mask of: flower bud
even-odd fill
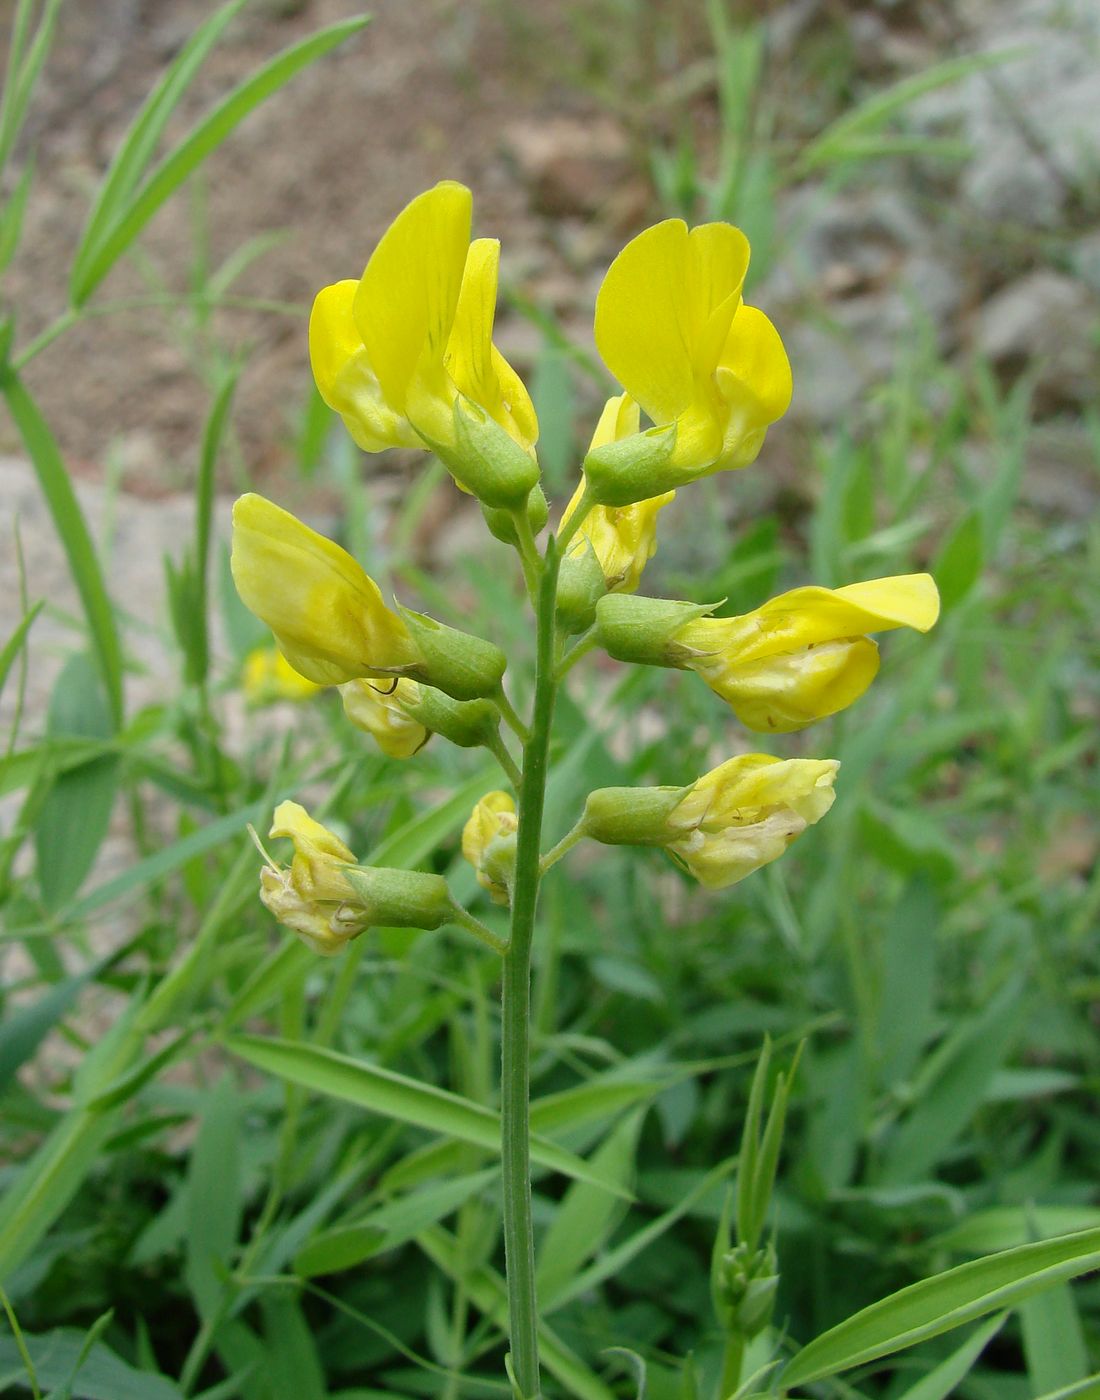
[[[610,594],[601,599],[596,608],[596,626],[599,643],[613,658],[629,663],[668,666],[680,664],[674,641],[687,624],[710,613],[717,604],[701,604],[621,594]]]
[[[431,686],[418,687],[417,697],[401,699],[408,716],[432,733],[437,733],[450,742],[460,747],[469,748],[492,744],[499,731],[499,712],[490,701],[483,699],[457,701]]]
[[[492,508],[482,504],[482,512],[491,533],[502,542],[518,548],[520,544],[513,512],[503,508]],[[524,508],[532,535],[537,537],[546,525],[549,515],[549,507],[545,495],[540,486],[536,484],[529,494]]]
[[[586,454],[583,467],[590,495],[599,505],[622,507],[655,497],[682,484],[683,476],[672,464],[678,431],[676,423],[637,432],[629,437],[602,445]]]
[[[489,508],[513,510],[523,507],[529,494],[539,481],[540,472],[536,458],[481,407],[460,395],[455,400],[453,408],[453,441],[449,443],[429,443],[459,484]]]
[[[497,692],[506,666],[506,658],[499,648],[485,640],[446,626],[433,619],[400,607],[400,617],[422,661],[415,672],[417,678],[461,701],[487,697]]]
[[[556,606],[558,621],[570,632],[575,633],[587,630],[593,623],[597,603],[607,592],[606,578],[593,546],[587,538],[583,537],[569,551],[560,564]]]
[[[410,758],[421,749],[430,737],[430,729],[413,717],[411,709],[420,700],[421,688],[416,682],[403,677],[387,683],[356,679],[339,687],[345,713],[352,723],[372,736],[384,754],[396,758]]]
[[[404,927],[433,930],[451,921],[455,908],[445,879],[441,876],[424,872],[378,867],[355,866],[345,872],[345,876],[362,908],[369,924],[374,927]]]
[[[381,677],[409,673],[421,660],[404,622],[384,605],[379,588],[347,552],[265,498],[251,492],[239,498],[233,508],[232,573],[244,605],[271,628],[285,658],[297,673],[320,685],[339,684],[358,677]]]
[[[773,1315],[779,1282],[778,1264],[774,1249],[770,1244],[759,1250],[751,1250],[743,1242],[727,1252],[719,1262],[716,1283],[716,1302],[719,1315],[726,1328],[750,1341],[768,1326]]]
[[[669,822],[677,806],[691,788],[664,787],[634,788],[627,787],[598,789],[588,794],[581,824],[584,835],[603,844],[628,845],[666,846],[671,838]]]
[[[463,830],[462,841],[463,856],[474,867],[479,885],[487,890],[494,903],[508,904],[516,857],[516,836],[518,824],[514,800],[508,793],[498,790],[486,794],[475,806]]]

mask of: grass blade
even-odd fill
[[[9,410],[30,456],[59,535],[86,614],[96,657],[107,693],[114,729],[120,729],[123,717],[122,653],[113,610],[95,549],[58,446],[37,405],[13,370],[7,369],[0,381]]]
[[[90,260],[113,224],[124,212],[123,206],[133,193],[145,172],[168,121],[213,46],[247,0],[230,0],[202,24],[189,39],[145,101],[111,163],[92,208],[73,262],[70,281],[73,288],[79,285]]]
[[[30,608],[0,652],[0,693],[2,691],[8,675],[25,641],[31,627],[44,606],[44,600],[40,600]]]
[[[367,1064],[324,1049],[272,1038],[240,1036],[225,1041],[228,1049],[256,1067],[288,1081],[425,1130],[472,1144],[496,1153],[500,1143],[499,1116],[490,1109],[459,1096],[376,1065]],[[531,1141],[531,1158],[537,1164],[601,1187],[620,1197],[629,1195],[614,1182],[601,1178],[580,1157],[544,1139],[536,1136]]]
[[[70,295],[74,308],[82,305],[162,205],[210,153],[214,151],[250,112],[300,71],[363,28],[369,18],[360,16],[328,27],[281,52],[241,84],[191,131],[154,171],[126,207],[108,225],[72,280]]]
[[[784,1388],[802,1385],[896,1352],[993,1312],[1019,1303],[1050,1286],[1100,1267],[1100,1228],[1023,1246],[968,1263],[907,1287],[861,1311],[812,1341],[796,1355],[781,1377]]]

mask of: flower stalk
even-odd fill
[[[504,958],[502,986],[502,1067],[501,1092],[503,1222],[513,1375],[524,1400],[536,1400],[540,1394],[534,1252],[529,1159],[530,991],[532,946],[540,876],[540,849],[553,712],[557,685],[555,674],[555,607],[560,556],[555,540],[550,538],[541,566],[537,602],[537,647],[534,702],[530,736],[524,747],[518,811],[518,828],[510,939]]]

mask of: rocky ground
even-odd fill
[[[715,75],[703,23],[688,8],[638,4],[628,33],[619,6],[561,1],[535,10],[503,0],[377,0],[369,30],[307,72],[248,121],[211,160],[197,196],[176,198],[99,293],[100,302],[188,290],[254,238],[281,231],[232,286],[236,294],[288,303],[287,314],[224,311],[202,326],[185,310],[139,310],[87,319],[34,361],[26,378],[56,432],[91,517],[110,545],[112,587],[137,624],[130,631],[152,693],[164,675],[162,561],[188,535],[195,464],[214,361],[249,346],[224,488],[247,478],[293,504],[324,508],[297,479],[294,445],[308,391],[303,314],[318,284],[357,273],[377,236],[405,200],[440,177],[455,176],[474,188],[478,231],[502,233],[507,286],[555,315],[571,339],[590,346],[591,307],[603,268],[628,235],[661,212],[648,177],[648,157],[669,145],[689,117],[704,168],[715,147]],[[1100,14],[1091,0],[899,0],[863,5],[796,0],[766,7],[768,93],[784,95],[776,150],[811,139],[819,125],[871,90],[958,53],[1007,53],[1002,64],[925,95],[893,130],[963,143],[964,157],[879,160],[839,188],[823,177],[783,183],[776,202],[769,274],[752,292],[785,332],[798,386],[789,425],[768,446],[773,476],[798,486],[797,466],[814,434],[862,416],[871,392],[922,325],[945,357],[986,356],[1005,380],[1031,375],[1038,418],[1024,490],[1031,507],[1057,517],[1093,510],[1100,480],[1083,416],[1095,404],[1100,314],[1100,104],[1094,100]],[[59,34],[28,134],[38,163],[23,246],[5,282],[23,344],[64,307],[67,270],[95,183],[148,87],[212,6],[208,0],[93,0],[63,7]],[[26,715],[35,728],[76,610],[62,554],[11,425],[0,420],[4,516],[20,518],[30,596],[51,601],[37,628]],[[356,12],[351,0],[252,0],[209,61],[172,129],[176,134],[264,57],[322,24]],[[533,323],[505,307],[498,338],[521,368],[530,369],[542,339]],[[14,550],[0,550],[0,635],[8,635],[20,613]]]

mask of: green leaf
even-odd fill
[[[75,254],[71,274],[71,286],[78,286],[94,251],[102,243],[112,224],[122,216],[125,207],[148,167],[167,123],[212,47],[247,0],[230,0],[196,29],[146,99],[115,155],[100,187]]]
[[[507,1336],[508,1296],[504,1279],[487,1265],[469,1270],[465,1252],[444,1229],[436,1227],[419,1235],[418,1244],[428,1257],[451,1278],[461,1283],[471,1301],[503,1334]],[[538,1323],[539,1348],[542,1364],[575,1400],[614,1400],[614,1394],[561,1340],[543,1320]]]
[[[1012,1045],[1027,1002],[1019,979],[1011,981],[981,1013],[962,1025],[937,1057],[935,1077],[886,1146],[877,1183],[892,1186],[917,1181],[930,1171],[971,1120]]]
[[[237,1240],[242,1206],[240,1178],[240,1106],[233,1079],[227,1072],[203,1101],[203,1114],[189,1169],[188,1181],[185,1277],[201,1318],[207,1323],[217,1314],[224,1289],[223,1276],[228,1271]]]
[[[409,1241],[429,1227],[440,1222],[499,1176],[499,1167],[493,1167],[447,1181],[435,1182],[424,1188],[378,1206],[352,1224],[337,1226],[314,1237],[295,1257],[295,1270],[306,1277],[334,1273],[354,1267],[365,1260]]]
[[[258,801],[222,816],[138,862],[118,876],[94,888],[65,911],[67,919],[72,922],[82,919],[99,909],[176,871],[195,857],[223,845],[229,839],[243,834],[247,824],[256,822],[267,808],[265,800]]]
[[[1100,1374],[1095,1374],[1076,1383],[1038,1397],[1037,1400],[1100,1400]]]
[[[21,238],[27,202],[35,171],[33,160],[29,162],[4,206],[0,221],[0,276],[7,270],[18,248]]]
[[[794,1358],[781,1376],[784,1388],[803,1385],[893,1353],[1004,1308],[1013,1306],[1051,1286],[1100,1267],[1100,1228],[1023,1246],[958,1266],[932,1278],[915,1283],[857,1313],[808,1344]]]
[[[83,1400],[182,1400],[182,1393],[174,1382],[163,1376],[137,1370],[119,1357],[100,1341],[95,1341],[82,1363],[79,1358],[86,1343],[86,1334],[76,1328],[65,1328],[38,1335],[24,1334],[40,1387],[51,1392],[63,1385],[79,1362],[78,1381],[74,1392]],[[0,1392],[9,1393],[8,1387],[26,1383],[26,1372],[13,1339],[3,1335],[0,1339]]]
[[[92,866],[107,831],[118,787],[119,763],[116,755],[106,755],[57,775],[46,794],[35,825],[38,882],[44,902],[51,912],[60,909],[80,887]],[[112,719],[105,705],[94,664],[84,654],[75,654],[66,661],[52,692],[46,729],[49,737],[107,738],[111,733]]]
[[[329,26],[283,51],[249,77],[207,115],[158,166],[132,198],[107,221],[74,274],[69,288],[73,307],[80,307],[87,299],[165,201],[250,112],[305,67],[340,44],[367,24],[367,17],[361,16]]]
[[[574,1182],[563,1197],[541,1241],[537,1266],[537,1288],[542,1307],[553,1306],[554,1299],[567,1288],[587,1259],[600,1250],[621,1214],[621,1204],[605,1190],[583,1182]],[[646,1111],[641,1110],[627,1115],[612,1131],[591,1158],[592,1168],[602,1176],[628,1191],[633,1174],[637,1142]]]
[[[121,727],[123,715],[122,654],[114,614],[95,550],[60,451],[38,407],[10,367],[0,374],[0,381],[10,412],[29,454],[68,560],[70,569],[82,601],[102,678],[107,692],[115,731]]]
[[[489,1109],[447,1091],[410,1079],[393,1071],[308,1045],[270,1038],[244,1036],[227,1039],[225,1047],[258,1068],[291,1082],[419,1128],[475,1145],[495,1153],[500,1149],[499,1115]],[[538,1136],[531,1137],[531,1160],[549,1169],[603,1187],[617,1196],[630,1196],[614,1182],[604,1180],[579,1157]]]
[[[1010,1248],[1040,1238],[1048,1238],[1088,1229],[1100,1229],[1100,1208],[1085,1206],[1005,1206],[978,1211],[960,1223],[927,1241],[926,1248],[931,1252],[944,1251],[971,1254],[979,1254]]]
[[[97,1159],[115,1124],[115,1115],[75,1110],[66,1115],[23,1166],[17,1179],[6,1192],[0,1205],[0,1280],[4,1279],[30,1255],[45,1232],[64,1209]]]
[[[61,0],[46,0],[37,29],[29,47],[25,49],[31,18],[35,5],[31,1],[19,4],[13,23],[6,77],[0,104],[0,174],[4,170],[20,132],[42,68],[51,46]]]
[[[957,1393],[957,1386],[969,1372],[988,1344],[1004,1325],[1008,1314],[1002,1313],[979,1328],[954,1352],[902,1394],[896,1400],[948,1400]]]
[[[1029,1380],[1035,1394],[1076,1384],[1085,1378],[1089,1370],[1089,1362],[1077,1308],[1069,1286],[1064,1284],[1052,1288],[1024,1303],[1019,1310]]]
[[[972,510],[961,518],[952,530],[940,551],[931,569],[939,591],[943,610],[947,611],[963,601],[971,591],[981,574],[984,561],[983,524],[980,512]]]
[[[45,605],[44,600],[40,600],[31,607],[17,626],[9,639],[0,652],[0,691],[2,691],[8,675],[20,651],[25,643],[29,630]]]
[[[1018,49],[965,55],[937,63],[876,93],[829,124],[801,153],[795,165],[796,174],[803,175],[842,156],[855,138],[863,138],[873,133],[905,107],[926,93],[1022,55],[1026,50]]]
[[[297,1300],[285,1292],[266,1290],[260,1299],[264,1322],[264,1337],[270,1362],[270,1375],[277,1378],[277,1392],[298,1400],[325,1400],[328,1394],[316,1343]]]

